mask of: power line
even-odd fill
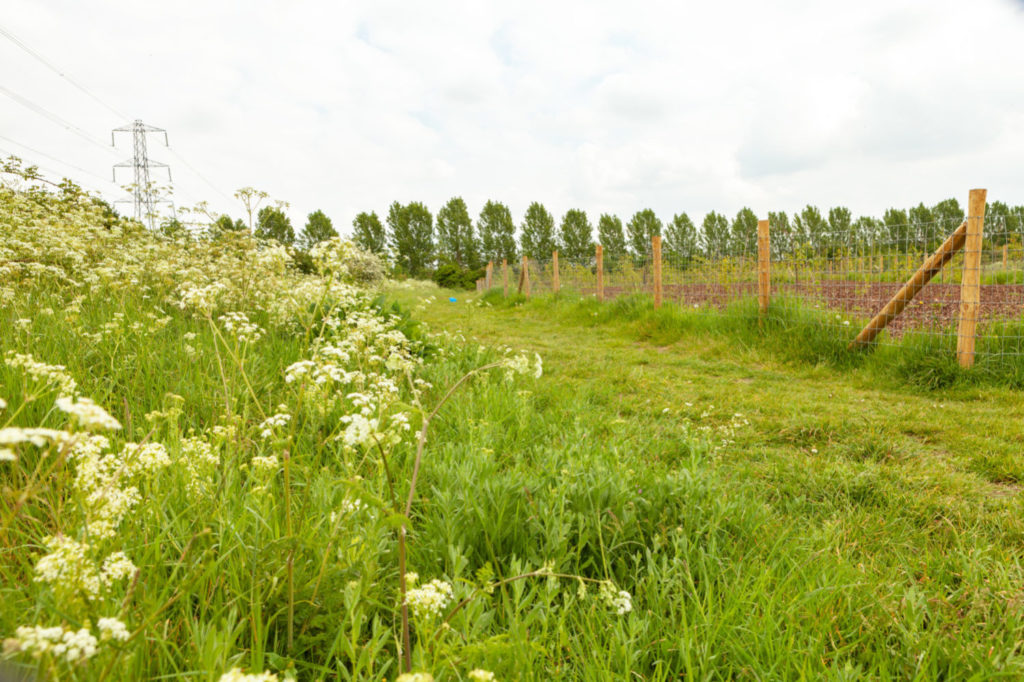
[[[0,92],[22,105],[40,115],[45,117],[86,140],[92,144],[103,149],[105,152],[116,153],[111,148],[91,136],[85,131],[59,116],[36,104],[12,91],[4,86],[0,85]]]
[[[68,177],[66,174],[48,167],[38,164],[28,160],[31,165],[53,176],[63,179],[71,180],[81,187],[93,191],[100,195],[108,191],[99,189],[93,185],[80,182]],[[19,156],[7,149],[0,148],[0,151],[10,156]]]
[[[86,169],[56,157],[0,134],[0,138],[28,150],[33,153],[87,174],[111,185],[117,186],[115,182]]]
[[[232,198],[222,191],[194,167],[189,163],[173,148],[168,148],[168,150],[184,165],[193,172],[196,176],[200,178],[216,192],[229,201],[233,200]]]
[[[87,89],[48,60],[39,53],[31,48],[2,26],[0,26],[0,34],[5,36],[19,47],[32,56],[52,71],[105,108],[113,113],[120,119],[127,119],[128,117],[111,106]]]

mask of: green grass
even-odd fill
[[[438,290],[398,290],[374,307],[399,315],[404,333],[425,340],[423,325],[467,336],[467,342],[430,339],[422,376],[435,386],[424,396],[429,406],[466,372],[498,357],[497,345],[538,352],[546,364],[541,379],[478,378],[463,386],[432,423],[411,521],[409,569],[453,583],[458,598],[491,586],[450,619],[451,630],[434,639],[437,622],[414,624],[414,667],[445,681],[462,679],[477,666],[503,679],[809,679],[1017,677],[1024,671],[1016,646],[1024,630],[1024,618],[1014,597],[1021,581],[1021,400],[1017,392],[992,384],[963,384],[927,391],[873,371],[871,356],[845,356],[839,332],[806,339],[797,355],[772,336],[822,328],[796,307],[761,327],[743,306],[724,316],[669,307],[657,311],[642,297],[602,304],[570,297],[503,301],[419,301]],[[111,679],[183,678],[213,680],[229,667],[297,673],[300,679],[393,679],[400,668],[395,520],[380,513],[349,517],[339,530],[329,519],[351,493],[366,498],[372,511],[388,494],[374,451],[346,454],[332,440],[341,411],[295,402],[282,369],[309,354],[301,336],[259,319],[269,330],[243,363],[221,375],[213,332],[205,321],[171,309],[166,327],[146,326],[155,303],[130,291],[86,297],[76,314],[42,292],[0,313],[1,346],[65,365],[87,395],[108,406],[126,425],[125,439],[153,438],[175,453],[184,434],[224,422],[227,401],[242,436],[223,445],[216,496],[189,495],[177,470],[147,484],[147,501],[119,532],[119,541],[143,571],[122,615],[142,635],[115,660]],[[56,604],[45,588],[30,582],[40,534],[74,516],[59,480],[38,496],[6,540],[0,621],[7,632],[26,622],[53,623]],[[266,448],[256,434],[257,405],[287,404],[296,417],[287,435],[292,478],[257,479],[247,463]],[[633,595],[633,612],[619,616],[571,577],[500,581],[541,568],[590,580],[610,580]],[[0,392],[16,410],[26,387],[19,372],[0,366]],[[39,399],[19,412],[19,424],[56,424],[51,400]],[[390,453],[401,489],[407,487],[414,449],[407,441]],[[100,679],[108,658],[72,669],[76,679]],[[144,416],[178,405],[168,394],[182,395],[180,417]]]
[[[706,678],[955,679],[1019,676],[1023,662],[1016,650],[1024,622],[1015,595],[1022,577],[1021,464],[1021,394],[997,383],[956,380],[924,391],[881,364],[885,352],[842,360],[839,339],[825,335],[795,353],[768,342],[755,323],[668,308],[656,312],[640,298],[602,304],[563,296],[507,305],[486,293],[479,301],[448,303],[443,296],[417,313],[430,324],[487,343],[534,349],[545,358],[547,374],[531,392],[528,422],[544,436],[511,442],[507,420],[490,432],[505,463],[478,480],[490,492],[493,480],[512,479],[504,505],[518,485],[534,494],[539,476],[558,501],[575,501],[573,489],[551,472],[586,470],[588,489],[607,490],[603,526],[608,531],[621,529],[619,505],[629,486],[614,481],[644,476],[639,490],[659,481],[673,491],[643,515],[655,514],[655,531],[636,534],[611,563],[637,595],[638,636],[615,644],[649,680],[660,670]],[[565,511],[542,501],[537,509],[521,512],[535,523],[562,525]],[[548,530],[522,537],[519,552],[548,547]],[[582,677],[599,677],[573,653],[561,652],[569,667]],[[584,643],[597,650],[613,645],[595,632]],[[694,448],[692,438],[698,434],[719,445]],[[777,323],[785,327],[800,322],[798,311]],[[462,423],[473,420],[473,407],[464,402]],[[619,669],[611,659],[595,666]]]

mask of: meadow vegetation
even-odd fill
[[[46,679],[103,680],[174,678],[231,682],[281,680],[818,679],[1019,677],[1024,671],[1021,585],[1020,397],[1000,385],[963,383],[929,391],[889,377],[882,386],[867,365],[844,365],[825,337],[796,363],[749,330],[628,299],[609,305],[557,296],[518,305],[439,290],[431,284],[385,282],[380,260],[336,238],[312,249],[313,273],[300,272],[287,249],[233,231],[212,239],[166,238],[114,217],[72,185],[46,191],[16,177],[0,189],[0,550],[0,621],[8,664]]]

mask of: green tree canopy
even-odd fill
[[[556,248],[554,218],[540,202],[532,202],[526,211],[522,226],[521,246],[523,254],[531,258],[540,259],[550,258]]]
[[[711,211],[703,219],[701,234],[701,240],[705,253],[712,259],[719,258],[728,254],[730,239],[730,228],[728,220],[724,215]]]
[[[797,242],[793,246],[808,245],[817,252],[825,248],[826,235],[828,231],[828,224],[817,207],[812,205],[807,205],[800,213],[794,216],[793,222],[794,232]]]
[[[243,231],[247,229],[246,224],[240,219],[233,220],[228,214],[221,214],[212,222],[210,230],[213,235],[218,235],[226,232],[239,231]]]
[[[570,261],[582,261],[588,259],[594,252],[592,228],[585,211],[577,209],[570,209],[563,217],[560,227],[558,240],[560,254],[564,254],[565,258]]]
[[[651,252],[652,246],[652,236],[661,235],[663,226],[661,220],[656,215],[653,210],[648,208],[635,213],[627,225],[627,230],[629,241],[629,245],[634,255],[642,257]]]
[[[437,216],[436,236],[437,240],[437,252],[439,258],[456,264],[463,268],[476,268],[479,264],[479,246],[475,237],[472,222],[466,205],[462,197],[453,197],[442,207]]]
[[[664,250],[669,257],[680,264],[684,264],[696,256],[698,252],[697,233],[696,226],[685,212],[673,217],[672,221],[667,224],[665,230],[665,237]]]
[[[964,212],[956,198],[950,198],[939,202],[932,208],[932,212],[937,222],[940,224],[939,231],[947,236],[957,228],[964,219]]]
[[[826,240],[828,248],[840,248],[851,244],[853,240],[852,227],[852,213],[848,208],[841,206],[830,208],[828,216],[828,239]]]
[[[386,230],[375,212],[361,212],[354,217],[353,224],[354,231],[353,238],[356,245],[365,250],[378,254],[384,254],[386,247]]]
[[[295,241],[295,234],[290,220],[279,206],[265,206],[258,211],[255,232],[255,236],[264,239],[273,239],[284,245],[292,245]]]
[[[993,201],[988,203],[986,210],[985,223],[983,230],[986,239],[990,240],[994,243],[1000,245],[1007,242],[1008,235],[1007,226],[1011,221],[1013,216],[1010,207],[1005,203],[1001,201]]]
[[[303,248],[308,250],[320,242],[338,236],[338,232],[336,231],[330,218],[320,210],[316,210],[308,215],[306,224],[304,228],[300,239],[300,243]]]
[[[423,276],[433,263],[434,253],[433,230],[433,216],[422,202],[412,202],[404,206],[394,201],[389,208],[387,219],[390,243],[397,265],[410,275],[416,277]]]
[[[758,219],[753,210],[744,206],[736,215],[731,224],[731,247],[734,254],[757,254],[757,229]]]
[[[602,214],[599,219],[598,227],[599,241],[603,248],[603,257],[607,267],[622,260],[626,254],[626,240],[622,221],[616,215]]]
[[[891,208],[885,211],[883,218],[886,236],[890,243],[889,248],[904,248],[909,237],[909,219],[906,211],[901,209]]]
[[[506,258],[510,263],[514,261],[516,257],[515,227],[509,208],[502,203],[493,201],[487,201],[480,214],[478,225],[484,259],[497,263]]]
[[[770,243],[770,250],[772,258],[777,260],[786,256],[791,252],[793,240],[792,230],[787,213],[783,211],[781,212],[768,212]]]

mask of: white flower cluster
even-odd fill
[[[184,310],[194,309],[204,315],[212,315],[219,299],[228,286],[222,282],[217,281],[203,286],[199,286],[188,284],[182,286],[179,292],[178,306]]]
[[[74,442],[74,437],[67,431],[43,428],[0,427],[0,461],[13,461],[17,459],[15,447],[27,443],[39,448],[44,448],[52,444],[61,445]]]
[[[19,354],[10,350],[5,357],[5,364],[12,368],[20,368],[35,381],[45,384],[52,384],[60,388],[61,395],[74,395],[77,390],[77,384],[73,378],[65,372],[66,367],[62,365],[51,365],[37,361],[29,354]]]
[[[624,615],[632,611],[632,598],[629,592],[622,590],[617,590],[616,586],[610,582],[602,582],[599,591],[599,596],[602,601],[619,615]]]
[[[251,466],[258,474],[265,475],[276,472],[280,464],[276,455],[268,455],[266,456],[254,456],[251,460]]]
[[[247,344],[254,343],[264,336],[265,331],[254,323],[250,322],[246,314],[241,312],[227,312],[219,318],[226,331],[237,339],[240,343]]]
[[[419,588],[408,589],[406,595],[406,603],[412,610],[415,617],[423,619],[433,618],[439,615],[444,607],[450,602],[453,596],[453,590],[451,584],[440,580],[435,579]]]
[[[49,584],[59,596],[75,599],[81,597],[91,600],[98,597],[102,586],[108,586],[134,575],[136,568],[123,552],[115,552],[106,557],[100,567],[92,557],[92,546],[63,536],[51,536],[44,539],[44,544],[49,553],[41,557],[37,562],[35,568],[35,581]]]
[[[64,412],[72,416],[77,424],[84,429],[92,431],[103,430],[120,430],[122,427],[119,421],[113,417],[103,408],[96,404],[89,398],[79,398],[75,400],[69,397],[63,396],[56,399],[56,406]]]
[[[240,668],[233,668],[220,676],[219,682],[278,682],[278,676],[267,671],[260,673],[244,673]]]
[[[181,441],[181,449],[178,461],[181,465],[187,477],[187,486],[190,494],[194,496],[202,494],[212,489],[213,483],[213,476],[220,462],[219,457],[210,443],[202,438],[193,436]]]
[[[125,624],[117,618],[99,618],[97,622],[97,627],[101,634],[101,641],[113,640],[116,641],[125,641],[129,639],[130,635]]]
[[[424,672],[415,672],[411,673],[403,673],[396,678],[395,682],[434,682],[434,678],[430,673]]]
[[[506,373],[506,380],[511,381],[515,375],[531,375],[535,378],[540,378],[543,373],[543,364],[542,359],[539,354],[534,353],[533,364],[527,354],[523,353],[522,354],[505,357],[500,362]]]
[[[21,626],[17,628],[15,634],[18,649],[37,658],[48,655],[65,660],[69,663],[77,663],[88,659],[96,654],[98,641],[88,629],[67,630],[62,627]]]
[[[477,668],[472,670],[468,673],[468,678],[473,682],[496,682],[497,679],[494,673],[489,671]]]
[[[258,427],[262,438],[266,439],[271,438],[275,435],[276,430],[283,428],[291,421],[291,415],[284,412],[280,412],[265,419]],[[278,409],[286,407],[282,405]]]

